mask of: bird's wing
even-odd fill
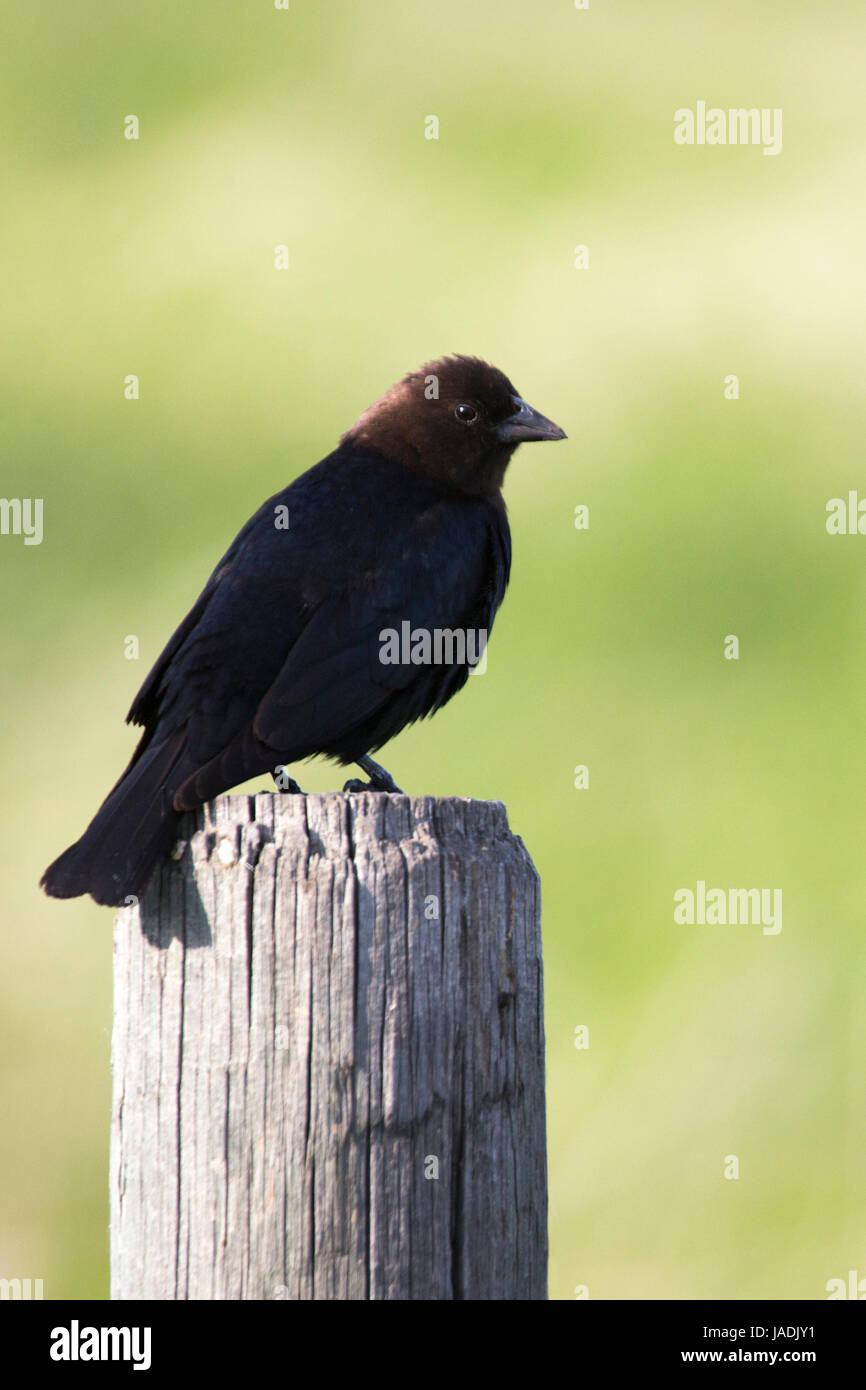
[[[206,630],[206,614],[222,583],[231,572],[233,564],[251,532],[259,522],[262,508],[242,528],[212,573],[195,603],[172,635],[143,682],[126,717],[126,722],[142,726],[151,723],[162,711],[173,662],[187,641],[198,631]]]
[[[464,508],[447,502],[425,511],[391,548],[376,571],[353,575],[351,583],[333,592],[311,616],[255,713],[252,730],[258,739],[276,749],[326,748],[391,700],[395,694],[417,683],[419,708],[409,708],[407,721],[428,712],[456,689],[449,666],[431,672],[419,663],[388,660],[396,651],[405,656],[405,633],[490,627],[504,584],[486,507],[471,503]],[[469,670],[461,670],[461,685]]]

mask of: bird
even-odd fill
[[[148,674],[126,718],[144,730],[129,763],[80,838],[47,867],[40,886],[56,899],[89,894],[100,905],[119,906],[141,895],[157,862],[177,843],[181,816],[245,780],[268,773],[282,791],[302,792],[286,768],[316,755],[360,768],[370,780],[349,779],[343,792],[400,793],[389,773],[370,757],[406,726],[437,711],[464,685],[489,633],[510,577],[511,540],[502,488],[509,459],[522,442],[566,439],[565,431],[530,406],[501,371],[477,357],[450,354],[412,370],[367,408],[330,453],[265,502],[242,528]],[[430,634],[444,633],[452,637],[433,652]],[[475,634],[475,650],[453,638],[454,634]]]

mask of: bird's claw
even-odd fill
[[[343,792],[353,793],[362,792],[387,793],[402,795],[402,791],[395,783],[388,772],[371,758],[363,757],[357,760],[358,764],[369,777],[369,782],[364,782],[357,778],[351,779],[344,784]]]

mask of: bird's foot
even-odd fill
[[[283,766],[276,767],[271,775],[277,790],[283,793],[290,794],[303,794],[302,790],[297,781],[288,775],[288,774]]]
[[[402,794],[401,790],[394,782],[390,775],[384,768],[369,757],[362,757],[357,760],[358,764],[371,780],[364,782],[359,779],[351,779],[344,784],[343,791],[348,793],[367,792]]]

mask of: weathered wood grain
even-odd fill
[[[223,796],[188,821],[190,838],[177,860],[161,866],[142,901],[118,912],[115,928],[114,1096],[111,1153],[112,1297],[122,1299],[545,1299],[547,1262],[544,1055],[539,887],[534,867],[499,803],[375,794],[298,795]]]

